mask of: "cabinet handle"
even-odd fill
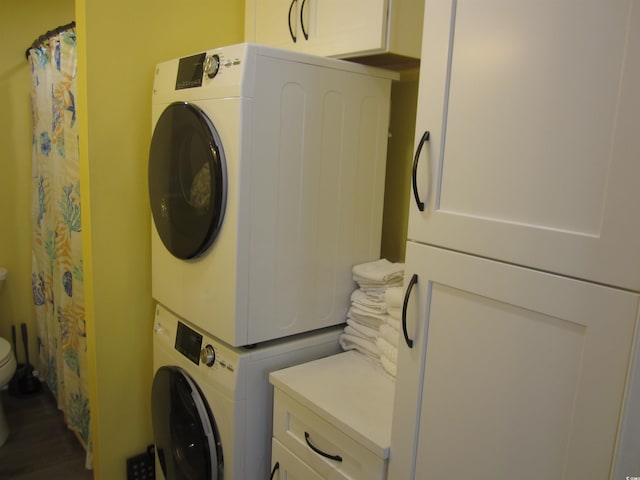
[[[276,472],[279,470],[279,462],[276,462],[271,472],[270,479],[271,480],[273,480]]]
[[[305,29],[303,13],[306,2],[306,0],[302,0],[302,3],[300,9],[300,20],[302,32],[306,41],[307,40],[309,39],[309,35],[307,31]]]
[[[424,212],[425,203],[420,200],[417,185],[417,170],[418,162],[423,145],[430,139],[430,131],[425,131],[420,141],[416,150],[413,162],[412,171],[412,185],[414,197],[419,210]]]
[[[289,8],[288,17],[288,25],[290,34],[292,39],[295,44],[297,40],[297,39],[295,34],[294,34],[291,22],[291,15],[293,8],[294,4],[296,4],[298,0],[292,0],[292,1]]]
[[[407,313],[407,307],[411,292],[414,286],[418,281],[418,274],[413,274],[410,281],[405,294],[403,303],[402,314],[402,326],[404,338],[406,343],[409,348],[413,348],[413,340],[408,337],[407,326],[407,321],[406,317]]]
[[[324,452],[316,447],[310,442],[309,437],[310,437],[309,433],[305,431],[305,439],[309,447],[316,453],[327,458],[338,462],[342,462],[342,457],[338,455],[332,455]]]

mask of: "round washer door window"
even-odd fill
[[[163,366],[156,372],[152,387],[152,417],[154,438],[157,456],[165,479],[170,480],[223,480],[223,456],[219,433],[214,419],[201,391],[188,374],[178,367]]]
[[[203,111],[193,104],[182,102],[177,102],[169,105],[160,116],[154,130],[150,148],[148,178],[150,203],[155,227],[164,245],[172,255],[181,259],[190,259],[202,255],[213,243],[221,228],[226,204],[227,185],[225,156],[221,141],[215,127]]]

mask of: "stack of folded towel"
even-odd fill
[[[400,320],[402,300],[402,285],[404,270],[404,263],[392,263],[385,259],[375,261],[354,266],[352,271],[354,279],[359,287],[353,293],[351,297],[351,306],[347,315],[347,325],[343,333],[340,337],[340,344],[344,350],[355,350],[380,363],[389,374],[395,376],[396,372],[397,350],[400,327]]]

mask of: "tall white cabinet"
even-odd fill
[[[406,340],[399,349],[389,474],[392,479],[563,479],[624,480],[626,475],[640,476],[640,417],[633,405],[640,402],[633,359],[640,298],[640,7],[638,0],[582,0],[519,2],[504,0],[431,0],[426,4],[416,132],[416,153],[406,261]]]

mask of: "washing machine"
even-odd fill
[[[193,325],[157,304],[153,336],[154,374],[151,405],[156,457],[156,479],[161,480],[251,480],[268,478],[271,453],[273,391],[268,382],[269,372],[340,352],[338,337],[341,332],[339,328],[331,327],[315,332],[264,343],[252,349],[230,347]]]
[[[204,51],[162,63],[156,67],[152,101],[152,138],[148,165],[149,195],[152,214],[152,295],[157,301],[210,334],[231,345],[244,346],[343,323],[354,284],[350,274],[353,265],[379,258],[391,82],[398,74],[345,61],[302,54],[251,44],[240,44]]]

